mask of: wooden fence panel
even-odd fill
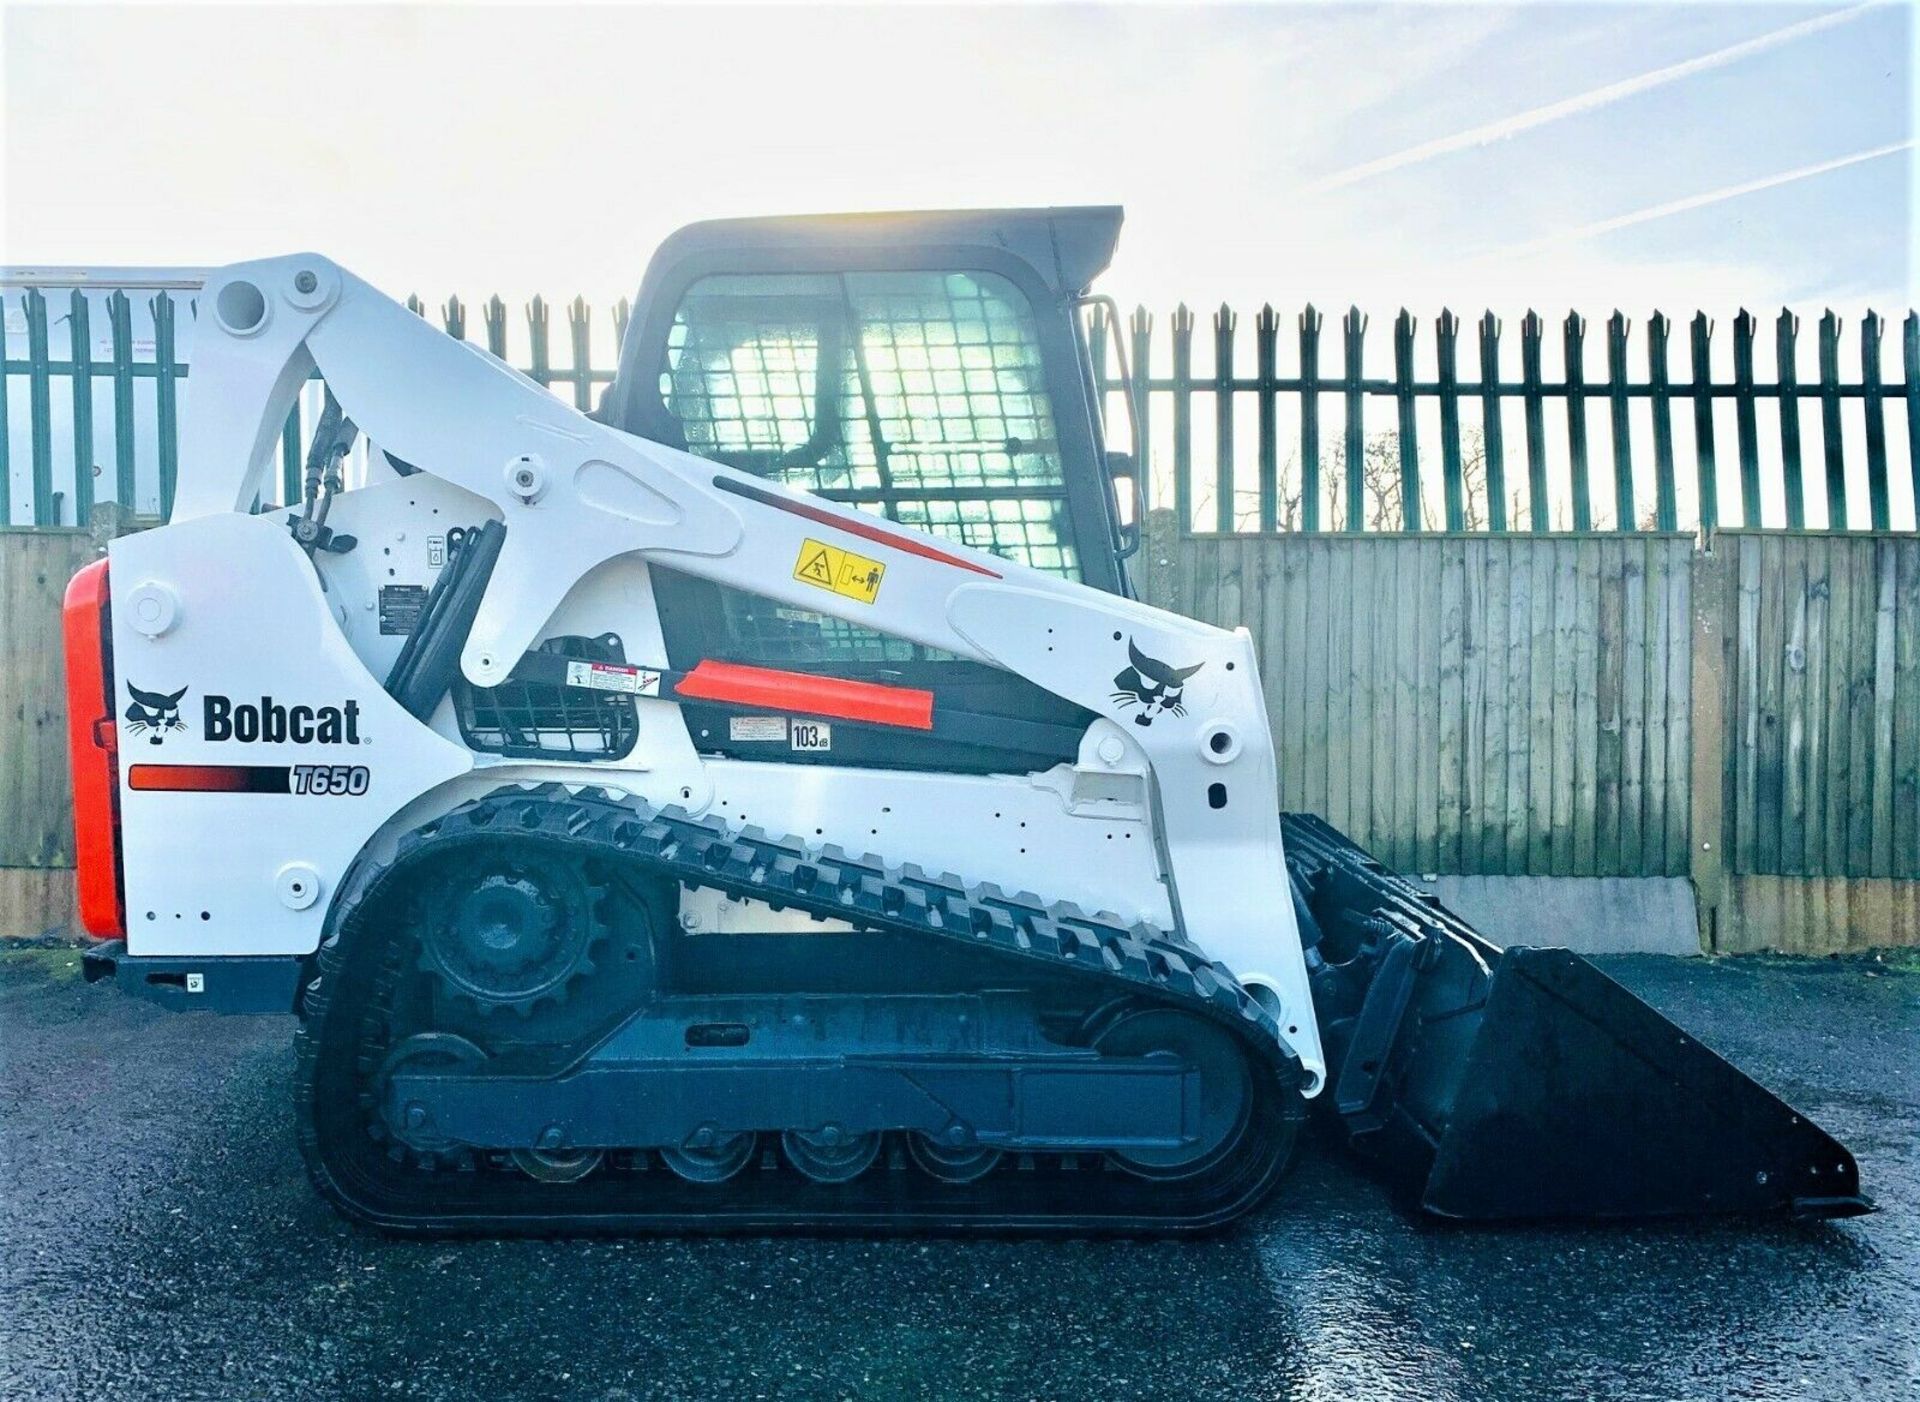
[[[1279,753],[1281,803],[1322,813],[1390,865],[1409,871],[1497,875],[1685,875],[1688,855],[1690,538],[1650,533],[1615,537],[1186,535],[1162,528],[1142,587],[1146,597],[1222,626],[1248,626],[1256,638]]]
[[[1920,536],[1718,532],[1711,555],[1696,556],[1691,536],[1645,533],[1605,537],[1301,535],[1187,536],[1163,511],[1151,518],[1141,589],[1148,600],[1224,626],[1248,625],[1255,637],[1279,755],[1281,804],[1322,814],[1397,868],[1473,875],[1700,876],[1691,815],[1714,827],[1714,880],[1701,887],[1717,949],[1833,950],[1915,940],[1920,894]],[[71,885],[58,871],[71,862],[58,606],[68,578],[97,551],[85,532],[0,530],[0,906],[10,933],[62,923],[48,901]],[[1725,581],[1701,595],[1716,659],[1700,739],[1713,753],[1695,756],[1695,577]],[[1717,803],[1697,803],[1694,774],[1718,775]]]
[[[1693,764],[1691,538],[1672,535],[1480,537],[1179,536],[1161,536],[1196,617],[1255,631],[1280,746],[1283,802],[1323,813],[1402,869],[1495,875],[1688,875]],[[1731,533],[1715,536],[1727,578],[1721,699],[1722,853],[1728,876],[1920,880],[1920,538],[1909,535]],[[1263,578],[1257,603],[1235,580]],[[1147,597],[1161,600],[1158,570],[1148,577]]]
[[[1739,598],[1728,623],[1732,655],[1727,704],[1729,739],[1723,778],[1729,873],[1753,876],[1920,879],[1920,592],[1920,536],[1722,532],[1713,547],[1731,557]]]
[[[0,530],[0,868],[43,868],[69,866],[73,859],[68,770],[65,749],[65,678],[60,632],[60,605],[70,576],[98,553],[89,533],[61,530]]]

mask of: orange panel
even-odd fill
[[[673,686],[677,697],[732,703],[774,710],[922,730],[932,730],[934,696],[930,691],[801,673],[704,660]]]

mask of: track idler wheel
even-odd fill
[[[471,1068],[485,1063],[488,1054],[473,1042],[449,1032],[425,1032],[408,1037],[391,1050],[382,1064],[375,1083],[382,1086],[401,1071],[411,1072]],[[385,1130],[395,1144],[430,1157],[447,1157],[465,1152],[465,1146],[437,1132],[425,1105],[412,1104],[399,1107],[396,1115],[383,1117]]]
[[[1142,1178],[1169,1182],[1201,1175],[1233,1153],[1246,1129],[1253,1097],[1251,1077],[1244,1055],[1232,1035],[1207,1020],[1178,1010],[1153,1008],[1123,1016],[1095,1038],[1094,1047],[1103,1054],[1146,1058],[1169,1057],[1185,1060],[1200,1072],[1199,1131],[1192,1142],[1165,1148],[1111,1149],[1110,1156],[1124,1169]]]

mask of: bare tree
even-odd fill
[[[1366,439],[1360,466],[1362,485],[1362,529],[1372,532],[1397,532],[1403,527],[1403,492],[1397,431],[1383,431]],[[1486,448],[1483,435],[1476,429],[1462,433],[1460,458],[1462,525],[1468,532],[1488,529],[1491,520]],[[1320,486],[1319,525],[1323,529],[1346,526],[1346,467],[1344,442],[1335,442],[1324,458]],[[1275,514],[1276,527],[1285,533],[1300,530],[1305,525],[1304,485],[1296,452],[1279,465]],[[1437,532],[1446,528],[1444,484],[1430,485],[1423,470],[1419,529]],[[1233,521],[1236,531],[1252,532],[1261,529],[1258,490],[1242,488],[1234,491]],[[1510,527],[1519,522],[1523,495],[1516,486],[1507,491],[1507,520]],[[1213,502],[1196,499],[1202,521],[1212,519]]]

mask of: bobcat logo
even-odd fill
[[[168,731],[187,729],[179,713],[179,703],[188,688],[184,687],[170,694],[144,691],[128,682],[127,688],[131,701],[123,715],[131,731],[136,734],[148,734],[149,744],[160,745]]]
[[[1142,653],[1130,638],[1128,648],[1130,664],[1114,677],[1112,699],[1122,709],[1138,705],[1142,709],[1133,716],[1134,724],[1149,727],[1156,717],[1163,714],[1186,715],[1182,699],[1185,681],[1203,667],[1203,663],[1184,668],[1176,668]]]

